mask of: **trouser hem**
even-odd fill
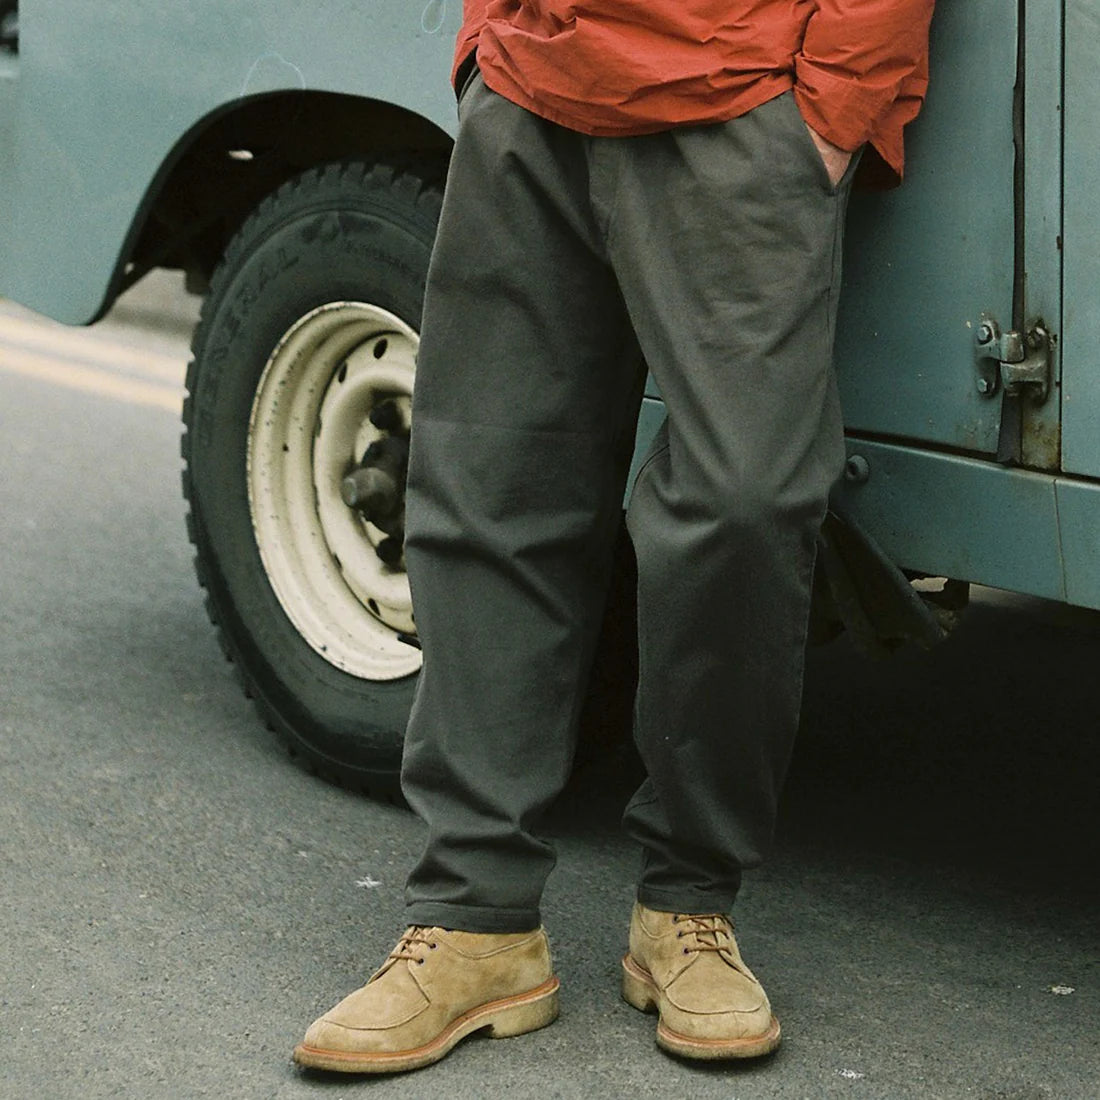
[[[710,894],[690,890],[681,892],[650,888],[643,885],[637,889],[637,900],[647,908],[662,912],[681,914],[719,913],[726,914],[732,909],[736,894],[728,891]]]
[[[529,932],[538,929],[542,923],[538,909],[502,909],[446,903],[416,902],[405,907],[407,920],[410,925],[440,927],[451,930],[479,933],[499,934]]]

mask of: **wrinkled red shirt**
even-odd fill
[[[902,127],[918,114],[928,79],[928,29],[934,0],[464,0],[464,22],[456,46],[455,71],[474,49],[487,86],[513,102],[553,122],[592,136],[651,134],[674,126],[720,122],[733,118],[792,88],[805,121],[833,144],[852,151],[869,142],[899,179],[903,168]]]

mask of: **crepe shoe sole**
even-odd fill
[[[424,1067],[440,1060],[463,1039],[475,1032],[485,1030],[490,1038],[508,1038],[539,1029],[552,1023],[559,1014],[559,980],[555,977],[526,993],[477,1006],[456,1019],[430,1042],[413,1049],[391,1052],[356,1052],[319,1049],[303,1043],[294,1048],[293,1059],[300,1065],[311,1068],[350,1073],[395,1073]]]
[[[656,1042],[662,1049],[685,1058],[701,1060],[716,1060],[760,1057],[774,1051],[780,1043],[781,1033],[779,1022],[773,1015],[768,1029],[759,1036],[728,1039],[703,1039],[686,1036],[674,1031],[659,1020],[656,1035]],[[660,1013],[660,991],[650,974],[627,953],[622,960],[623,975],[622,994],[625,1001],[642,1012]]]

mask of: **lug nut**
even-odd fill
[[[378,544],[375,549],[377,555],[386,566],[395,567],[400,563],[403,552],[403,541],[393,537],[387,537]]]
[[[376,467],[364,467],[354,471],[342,480],[340,489],[342,499],[347,506],[357,508],[366,515],[368,519],[374,516],[387,517],[399,502],[397,485],[391,476]]]
[[[398,431],[404,427],[400,410],[393,399],[381,402],[372,408],[368,417],[372,425],[379,430],[391,432]]]

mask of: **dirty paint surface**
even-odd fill
[[[850,429],[988,453],[995,450],[1001,402],[981,397],[977,390],[974,351],[976,325],[982,312],[994,313],[1004,329],[1011,324],[1013,260],[1013,176],[1012,111],[1016,45],[1015,7],[977,0],[964,5],[941,5],[933,22],[931,85],[923,113],[907,130],[907,179],[895,192],[855,195],[850,206],[836,355],[846,422]]]
[[[1100,143],[1096,141],[1097,121],[1100,117],[1100,86],[1095,77],[1095,60],[1100,48],[1100,9],[1093,0],[1067,0],[1066,9],[1065,116],[1064,309],[1062,343],[1063,371],[1062,406],[1063,428],[1063,470],[1095,477],[1100,476],[1100,365],[1097,361],[1100,347],[1100,191],[1095,184],[1100,178]]]

